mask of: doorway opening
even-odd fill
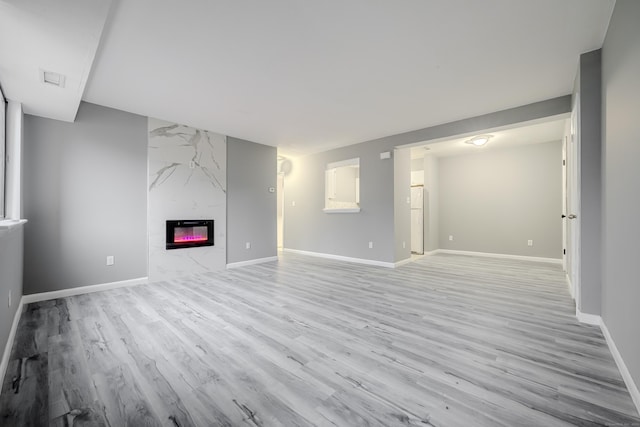
[[[411,148],[411,190],[413,194],[411,206],[411,241],[416,242],[415,233],[420,227],[419,208],[414,201],[422,195],[422,251],[427,254],[442,252],[490,255],[557,263],[563,262],[567,236],[563,229],[563,215],[566,205],[566,187],[572,180],[566,181],[561,164],[563,160],[563,141],[567,132],[570,115],[566,113],[513,126],[483,130],[478,132],[403,146]],[[473,137],[481,134],[486,137],[483,144],[477,144]],[[420,252],[418,240],[415,250],[412,244],[412,252]],[[419,180],[415,179],[417,170],[422,174]]]

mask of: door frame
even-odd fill
[[[580,127],[579,94],[575,94],[570,119],[570,128],[568,137],[565,142],[566,150],[566,191],[570,193],[566,195],[566,209],[563,213],[567,216],[571,214],[575,215],[574,219],[564,218],[565,244],[568,259],[565,268],[569,288],[575,301],[577,313],[580,311],[581,301],[580,260],[580,222],[581,218],[580,210]]]

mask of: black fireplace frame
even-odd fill
[[[214,246],[214,220],[166,220],[166,250],[175,249],[190,248],[206,246]],[[175,242],[175,232],[176,228],[185,227],[202,227],[207,226],[207,241],[197,241]]]

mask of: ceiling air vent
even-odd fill
[[[41,77],[41,81],[46,84],[60,87],[64,89],[65,83],[65,76],[59,73],[54,72],[50,71],[40,70]]]

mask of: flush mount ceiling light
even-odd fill
[[[481,135],[473,137],[469,140],[465,141],[467,144],[471,144],[475,146],[482,146],[486,144],[492,136],[493,135]]]
[[[64,88],[65,84],[66,77],[62,74],[50,71],[40,70],[41,81],[46,84],[59,87]]]

